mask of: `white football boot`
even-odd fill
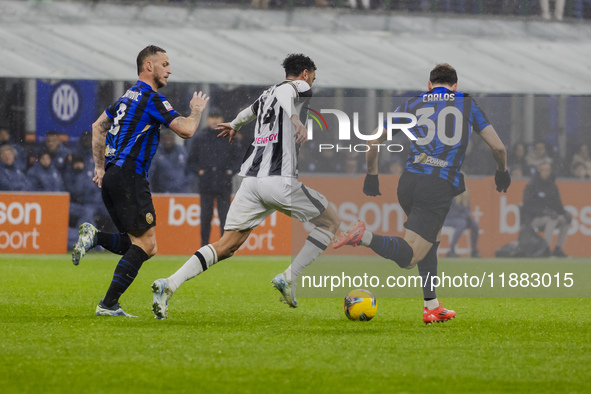
[[[289,305],[290,307],[295,308],[297,307],[297,302],[295,296],[295,283],[293,284],[289,283],[285,278],[285,276],[282,272],[273,278],[271,282],[274,288],[276,288],[282,295],[281,301]]]

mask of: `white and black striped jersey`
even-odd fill
[[[294,128],[290,119],[293,114],[299,115],[304,104],[312,95],[311,87],[304,80],[288,80],[269,88],[252,104],[251,109],[256,116],[256,122],[253,142],[246,153],[239,175],[249,177],[261,177],[274,176],[297,177],[298,173],[297,157],[299,148],[295,143]]]

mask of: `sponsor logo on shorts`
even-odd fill
[[[435,158],[426,154],[427,153],[422,153],[419,155],[415,155],[414,159],[414,163],[418,163],[438,167],[446,168],[449,164],[447,161]]]
[[[147,213],[146,216],[146,221],[148,224],[152,224],[154,220],[154,218],[152,214],[151,213]]]

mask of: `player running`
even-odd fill
[[[310,58],[301,54],[291,54],[283,61],[286,77],[285,81],[269,88],[250,106],[238,114],[232,122],[218,125],[221,137],[229,137],[230,144],[237,131],[244,125],[256,119],[255,136],[243,162],[239,175],[245,177],[229,209],[223,235],[219,241],[201,248],[175,273],[167,279],[158,279],[152,285],[154,297],[153,311],[157,319],[167,318],[168,300],[182,283],[202,273],[219,261],[229,258],[245,242],[252,230],[273,212],[278,211],[303,222],[312,222],[316,227],[309,235],[303,248],[284,272],[275,276],[272,281],[273,286],[281,292],[284,302],[293,308],[297,307],[295,292],[296,280],[306,266],[316,259],[328,246],[341,223],[339,216],[323,195],[307,187],[297,180],[297,155],[300,144],[307,140],[307,130],[299,119],[299,113],[305,100],[312,96],[311,87],[315,79],[316,66]]]
[[[445,309],[437,299],[435,290],[426,285],[427,278],[437,275],[437,249],[440,242],[442,226],[450,208],[453,197],[465,191],[464,176],[460,171],[472,129],[489,145],[497,165],[495,180],[497,191],[505,193],[512,182],[507,168],[506,149],[493,127],[468,93],[457,92],[457,75],[455,69],[448,64],[439,64],[431,71],[428,86],[429,91],[409,100],[396,111],[414,114],[417,118],[417,125],[410,130],[418,139],[411,142],[411,153],[407,161],[405,170],[399,181],[397,192],[399,202],[407,216],[404,238],[373,234],[366,230],[365,222],[360,221],[352,225],[351,229],[335,239],[333,246],[338,248],[344,245],[366,246],[382,257],[393,260],[402,268],[413,269],[416,265],[423,280],[424,305],[423,321],[427,324],[449,320],[456,316],[455,311]],[[378,176],[378,145],[388,137],[381,126],[373,133],[379,136],[366,154],[367,170],[363,191],[368,196],[380,196]]]
[[[194,94],[190,102],[191,114],[187,117],[180,116],[162,94],[157,93],[158,89],[165,86],[171,73],[169,59],[164,49],[152,45],[143,49],[137,57],[138,82],[105,111],[93,125],[93,154],[95,165],[93,181],[102,189],[102,198],[111,217],[120,233],[116,234],[100,232],[90,222],[80,225],[79,239],[74,247],[72,261],[76,266],[85,253],[97,245],[122,256],[116,268],[108,291],[96,308],[96,316],[133,316],[121,310],[118,299],[132,283],[143,263],[156,254],[156,238],[155,233],[156,217],[147,177],[151,162],[158,146],[160,125],[165,125],[182,138],[193,137],[209,98],[200,92]]]

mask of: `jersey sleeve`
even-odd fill
[[[259,113],[258,112],[260,108],[260,98],[259,98],[252,104],[250,108],[255,115]]]
[[[151,99],[148,105],[148,111],[150,116],[158,122],[168,127],[173,120],[180,116],[180,114],[176,112],[172,106],[163,95],[158,94],[154,94]]]
[[[253,108],[255,104],[258,104],[258,100],[252,105],[247,107],[237,115],[235,119],[230,122],[230,127],[235,130],[239,131],[241,127],[249,123],[256,118],[256,113]],[[258,112],[258,105],[257,110]]]
[[[296,87],[290,83],[286,83],[277,87],[275,91],[275,96],[277,100],[289,118],[290,117],[297,112],[295,110],[294,100],[298,95]]]
[[[479,133],[486,127],[491,124],[484,113],[479,107],[474,100],[472,100],[471,109],[472,123],[472,127],[475,132]]]
[[[114,119],[115,117],[116,112],[119,105],[119,101],[116,102],[108,107],[105,111],[105,113],[110,119]]]

